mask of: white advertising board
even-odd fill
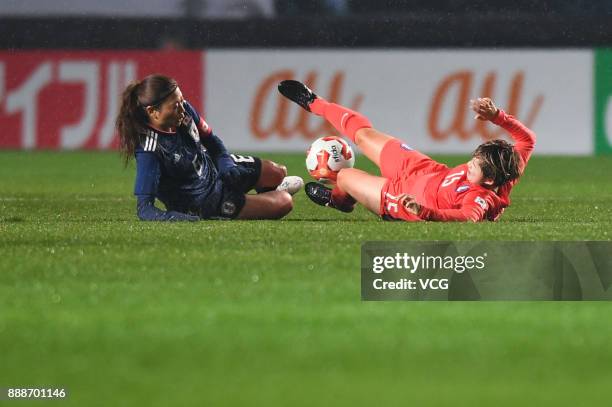
[[[593,105],[593,55],[591,50],[564,51],[558,50],[485,50],[472,51],[438,50],[434,51],[384,50],[212,50],[204,53],[205,64],[204,97],[207,120],[231,149],[243,151],[304,151],[312,139],[333,133],[322,119],[309,114],[283,99],[275,89],[279,80],[291,78],[303,81],[321,96],[359,111],[369,117],[375,128],[402,139],[416,149],[430,153],[469,153],[480,143],[491,138],[504,137],[504,132],[494,126],[474,120],[469,108],[469,99],[481,96],[491,96],[497,104],[535,130],[538,136],[536,154],[591,154],[593,150],[592,129]]]

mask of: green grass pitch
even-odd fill
[[[513,195],[513,204],[498,223],[454,224],[382,222],[361,208],[348,215],[312,205],[302,192],[296,196],[295,211],[283,221],[208,221],[190,224],[145,223],[137,220],[132,192],[134,168],[124,170],[116,153],[2,152],[0,160],[0,387],[60,386],[69,390],[69,398],[52,405],[89,406],[277,406],[389,406],[394,405],[515,406],[606,405],[612,380],[612,306],[606,302],[372,303],[360,302],[360,244],[368,240],[610,240],[612,232],[612,157],[587,158],[534,156]],[[303,155],[261,154],[287,164],[291,173],[305,176]],[[465,157],[435,157],[450,164],[460,163]],[[358,157],[358,166],[374,171],[364,157]],[[3,405],[41,405],[45,402],[7,402]]]

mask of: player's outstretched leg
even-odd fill
[[[279,92],[284,96],[296,103],[306,110],[327,119],[340,133],[346,136],[353,141],[368,158],[380,167],[380,154],[385,144],[389,141],[396,138],[379,131],[373,128],[369,120],[361,114],[338,104],[331,103],[318,96],[304,84],[298,81],[292,80],[284,80],[278,86]]]
[[[364,116],[359,113],[334,103],[331,103],[313,93],[308,87],[299,81],[291,80],[284,80],[278,85],[278,89],[281,94],[299,105],[306,110],[320,116],[324,117],[342,134],[355,142],[355,132],[362,128],[371,128],[372,126],[369,120]]]
[[[373,128],[362,128],[357,131],[355,135],[355,142],[361,151],[373,162],[380,168],[381,166],[381,153],[384,147],[388,142],[396,139],[395,137],[381,132]]]

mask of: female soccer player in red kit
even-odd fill
[[[480,98],[470,102],[478,120],[488,120],[505,129],[515,141],[514,145],[502,140],[489,141],[478,146],[469,162],[453,168],[448,167],[413,149],[398,139],[374,129],[368,119],[359,113],[320,98],[300,82],[289,80],[279,83],[279,92],[307,110],[328,120],[339,132],[353,141],[369,159],[380,168],[382,176],[375,176],[354,168],[341,170],[338,174],[336,187],[330,189],[319,183],[311,182],[306,185],[306,194],[317,204],[331,207],[346,212],[352,211],[356,202],[386,219],[396,219],[408,221],[468,221],[497,220],[510,203],[509,194],[523,172],[535,145],[535,134],[514,117],[497,108],[489,98]]]

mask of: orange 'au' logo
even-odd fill
[[[504,134],[503,130],[498,128],[491,130],[487,126],[487,122],[476,120],[472,128],[467,128],[465,120],[467,115],[468,103],[472,89],[474,73],[470,71],[458,71],[446,77],[438,86],[433,96],[428,121],[428,129],[432,139],[443,140],[454,134],[463,140],[467,140],[473,135],[479,135],[484,140],[490,140],[498,138]],[[524,71],[518,71],[514,75],[510,84],[508,102],[506,111],[514,116],[519,110],[519,105],[522,95],[524,76]],[[441,111],[448,93],[454,86],[458,87],[457,97],[451,123],[447,128],[442,129],[439,125]],[[478,96],[483,97],[492,97],[497,75],[493,72],[489,72],[484,80],[482,88]],[[529,128],[538,114],[544,99],[543,95],[538,95],[530,106],[525,123]]]
[[[251,132],[259,139],[266,139],[275,133],[280,137],[286,139],[295,134],[301,134],[304,139],[314,139],[326,134],[335,133],[333,127],[325,121],[315,128],[311,128],[309,124],[309,113],[300,108],[294,123],[290,123],[289,108],[291,102],[279,94],[277,90],[277,84],[283,80],[296,78],[293,70],[282,70],[273,73],[267,77],[258,86],[250,114],[250,122]],[[335,103],[339,103],[345,74],[338,71],[331,79],[328,93],[326,99]],[[263,123],[264,107],[271,96],[276,102],[276,111],[272,120],[266,127]],[[317,73],[310,71],[303,82],[312,89],[316,89]],[[363,95],[358,94],[353,98],[351,109],[358,110],[363,100]]]

